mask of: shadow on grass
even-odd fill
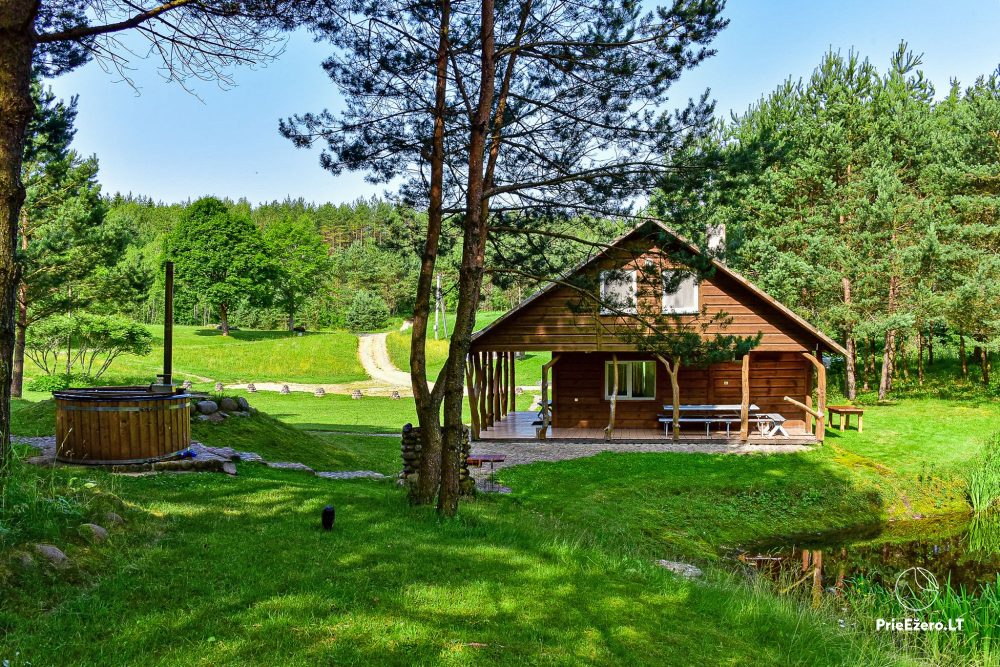
[[[3,615],[4,649],[34,663],[173,664],[514,664],[861,664],[865,658],[834,625],[803,614],[793,605],[723,581],[695,585],[626,556],[574,546],[567,534],[549,534],[507,498],[468,502],[457,521],[440,521],[429,509],[408,507],[403,494],[390,484],[364,481],[339,483],[242,464],[239,479],[188,475],[123,480],[121,493],[150,507],[162,536],[150,546],[138,545],[85,589],[62,588],[58,605],[18,604],[45,591],[20,590]],[[328,534],[318,528],[321,508],[330,502],[338,508],[336,529]]]
[[[229,338],[235,340],[243,342],[256,342],[299,337],[299,333],[280,330],[266,330],[230,329]],[[203,328],[194,332],[194,335],[201,337],[223,337],[221,330],[208,328]],[[322,335],[322,332],[304,332],[301,337],[306,337]]]

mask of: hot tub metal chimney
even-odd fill
[[[157,377],[158,383],[152,387],[155,393],[173,393],[172,378],[172,344],[173,322],[174,263],[167,261],[165,265],[165,304],[164,327],[164,354],[163,373]]]

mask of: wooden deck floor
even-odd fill
[[[538,419],[537,412],[512,412],[489,428],[481,431],[481,440],[535,440]],[[618,428],[613,432],[612,439],[638,442],[649,441],[662,441],[670,439],[663,428]],[[604,429],[594,428],[556,428],[550,427],[546,438],[552,440],[605,440]],[[802,429],[787,428],[790,437],[779,436],[768,438],[752,432],[750,436],[750,442],[761,444],[812,444],[817,442],[815,436]],[[684,442],[728,442],[739,441],[737,427],[728,438],[725,430],[713,431],[707,436],[703,430],[683,430],[681,437]]]

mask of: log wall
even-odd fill
[[[602,428],[607,425],[610,402],[604,398],[604,363],[612,358],[610,353],[563,353],[558,364],[553,367],[553,426],[559,428]],[[806,398],[812,371],[811,365],[797,352],[761,352],[753,351],[750,356],[750,401],[760,407],[761,411],[779,413],[786,417],[789,427],[803,427],[805,422],[805,412],[784,401],[783,396]],[[682,368],[679,377],[682,404],[739,404],[741,400],[741,362],[731,362],[704,368]],[[657,362],[656,400],[617,400],[615,428],[658,428],[657,415],[664,412],[663,405],[673,402],[669,377],[664,367]],[[651,358],[638,353],[618,353],[619,361]]]

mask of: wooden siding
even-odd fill
[[[474,340],[472,350],[548,350],[556,352],[629,351],[637,348],[615,336],[615,328],[634,326],[634,319],[598,314],[592,302],[570,287],[560,286],[542,294],[484,332]],[[762,340],[756,350],[764,352],[813,350],[817,344],[814,336],[782,311],[731,276],[716,271],[714,276],[702,280],[698,289],[699,308],[708,308],[705,317],[684,316],[682,322],[704,321],[721,312],[726,313],[732,320],[726,327],[713,326],[706,330],[707,336],[719,333],[750,336],[762,333]],[[608,253],[606,257],[588,267],[584,272],[595,281],[599,272],[608,269],[635,269],[650,262],[660,269],[670,268],[672,264],[652,240],[638,238]],[[639,298],[646,308],[658,308],[662,298],[661,285],[639,285]]]
[[[563,353],[553,369],[553,426],[559,428],[601,428],[607,425],[610,402],[604,398],[604,364],[611,359],[610,353]],[[783,414],[791,427],[804,427],[805,412],[782,399],[786,395],[801,401],[805,399],[813,370],[810,363],[798,353],[755,352],[750,354],[750,400],[764,411]],[[713,364],[710,368],[681,368],[679,380],[682,404],[712,403],[735,404],[740,403],[740,362]],[[616,428],[656,428],[657,415],[664,412],[663,405],[672,403],[672,393],[668,374],[662,364],[657,363],[656,400],[618,400],[616,411]],[[618,355],[620,361],[650,358],[637,353],[623,353]]]

